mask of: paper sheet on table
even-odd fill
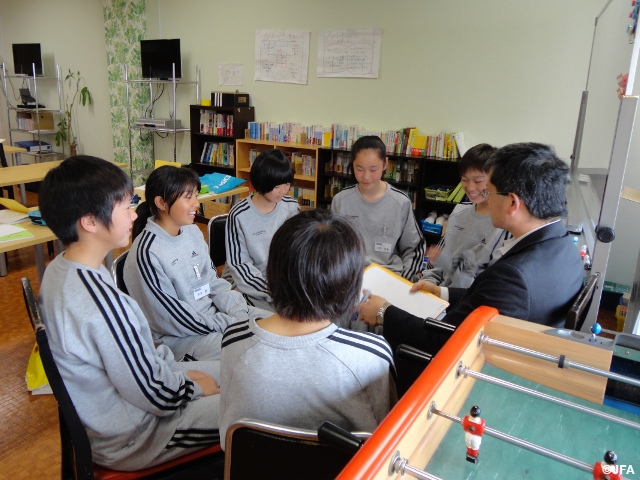
[[[25,238],[34,237],[33,233],[32,233],[25,229],[14,225],[4,224],[0,224],[0,242],[4,242],[17,240]]]
[[[4,198],[0,198],[0,205],[1,205],[13,211],[23,213],[28,213],[28,208],[16,201],[12,199]]]
[[[29,218],[28,214],[6,209],[4,210],[0,210],[0,224],[8,224],[19,223]]]
[[[365,269],[363,277],[363,289],[370,289],[372,294],[383,297],[393,305],[398,307],[414,315],[424,318],[428,317],[437,318],[447,307],[449,303],[429,293],[422,291],[410,293],[412,283],[388,269],[377,264],[373,263]]]

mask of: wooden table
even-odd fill
[[[49,241],[58,240],[49,227],[36,225],[28,220],[17,225],[24,228],[35,236],[27,238],[6,242],[0,242],[0,276],[7,276],[7,271],[4,253],[26,247],[35,246],[36,258],[36,262],[39,278],[41,281],[45,268],[44,253],[43,244]]]

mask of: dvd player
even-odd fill
[[[177,119],[157,118],[141,118],[135,120],[135,126],[140,127],[152,128],[159,129],[177,129],[181,128],[181,120]]]

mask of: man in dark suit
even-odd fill
[[[580,256],[560,218],[566,215],[566,189],[569,169],[566,163],[557,157],[551,147],[535,143],[521,143],[506,146],[496,151],[489,160],[490,179],[482,195],[488,199],[491,219],[494,226],[508,231],[514,236],[501,247],[503,255],[476,278],[468,289],[438,287],[430,282],[418,281],[411,290],[423,289],[451,302],[443,321],[456,327],[478,306],[485,305],[497,308],[500,314],[555,327],[562,327],[567,312],[582,286],[584,273]],[[394,348],[402,342],[433,354],[437,352],[450,336],[450,332],[425,327],[424,319],[412,315],[390,304],[383,298],[372,295],[361,306],[360,317],[370,325],[384,324],[384,336]]]

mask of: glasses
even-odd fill
[[[488,198],[490,194],[496,194],[505,196],[509,195],[509,192],[488,192],[490,191],[486,188],[480,192],[480,194],[481,196],[486,199]]]

